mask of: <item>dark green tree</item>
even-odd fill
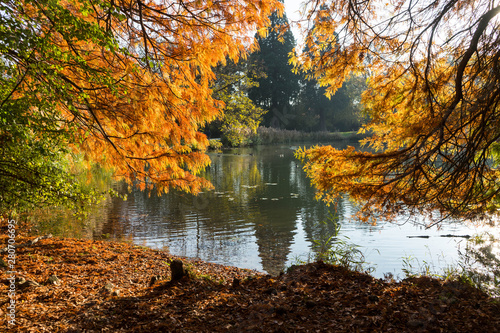
[[[290,111],[292,106],[295,102],[299,91],[299,76],[292,72],[293,67],[289,62],[289,54],[295,46],[295,40],[293,34],[290,30],[283,31],[283,28],[288,26],[288,20],[285,14],[281,17],[276,13],[271,14],[271,27],[266,38],[257,37],[260,46],[260,50],[251,55],[251,60],[262,68],[267,76],[257,79],[258,86],[252,88],[249,92],[249,96],[254,102],[258,106],[268,111],[264,117],[263,125],[275,127],[286,128],[290,126]]]
[[[364,86],[362,77],[352,77],[330,98],[326,97],[326,89],[322,87],[314,80],[303,79],[298,102],[293,111],[293,119],[291,123],[294,129],[308,131],[350,131],[357,130],[361,126],[360,117],[360,106],[359,102]]]
[[[326,88],[320,85],[314,77],[311,77],[307,72],[301,74],[301,89],[295,113],[295,120],[294,124],[296,129],[320,131],[350,131],[359,129],[360,125],[359,114],[360,114],[359,103],[364,86],[361,82],[359,77],[353,76],[346,81],[332,96],[328,97]],[[329,44],[321,49],[321,53],[326,54],[330,52],[338,53],[342,52],[342,47],[338,44]],[[306,45],[303,51],[304,55],[310,53],[311,49]],[[329,16],[325,16],[318,24],[324,24]],[[339,34],[333,33],[333,40],[338,40]],[[313,43],[319,43],[315,38]],[[325,10],[324,6],[321,10]]]

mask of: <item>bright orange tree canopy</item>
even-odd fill
[[[136,183],[143,189],[155,187],[160,193],[172,187],[195,193],[212,185],[197,175],[211,162],[204,152],[208,142],[206,136],[198,131],[204,124],[220,116],[223,103],[213,99],[210,86],[215,77],[211,69],[229,59],[236,61],[255,47],[253,39],[256,29],[264,33],[272,11],[282,10],[282,4],[274,0],[213,1],[127,0],[54,0],[48,1],[27,0],[12,1],[10,14],[21,22],[32,24],[30,32],[38,45],[28,48],[26,55],[15,58],[21,79],[12,98],[16,99],[35,94],[40,99],[50,96],[55,118],[60,122],[60,127],[72,132],[71,146],[77,151],[83,150],[88,160],[114,169],[117,177]],[[41,112],[39,108],[33,107],[31,112]]]

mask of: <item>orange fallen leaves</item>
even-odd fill
[[[333,331],[338,332],[367,331],[372,332],[439,331],[496,332],[500,326],[500,305],[481,292],[458,282],[444,282],[428,278],[409,279],[398,283],[387,283],[367,275],[320,263],[292,267],[289,272],[273,278],[257,272],[203,262],[199,260],[182,259],[190,274],[178,281],[171,281],[168,262],[175,258],[166,252],[120,243],[85,240],[49,238],[32,246],[18,249],[16,267],[19,276],[32,279],[41,285],[17,290],[16,328],[9,327],[5,321],[6,285],[0,284],[1,331],[57,332],[100,331],[142,332],[173,331],[218,332],[251,331],[262,332]],[[59,285],[45,284],[50,275],[55,275],[61,280]],[[1,270],[0,280],[6,279],[6,272]],[[7,237],[0,237],[0,244],[6,244]],[[19,243],[26,242],[29,238],[19,237]],[[112,295],[107,289],[119,290]]]

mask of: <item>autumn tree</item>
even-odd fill
[[[374,152],[360,152],[351,147],[345,150],[337,150],[327,146],[300,151],[298,155],[306,161],[305,169],[318,190],[318,196],[330,202],[340,193],[349,193],[352,198],[364,203],[361,216],[366,217],[381,213],[391,217],[402,211],[430,213],[441,212],[440,218],[446,216],[480,218],[496,212],[499,204],[499,198],[500,78],[500,7],[496,1],[447,0],[439,1],[393,1],[313,0],[306,3],[306,17],[314,28],[308,32],[306,40],[309,51],[294,57],[294,63],[327,88],[327,94],[332,95],[350,74],[365,71],[370,71],[369,88],[363,95],[364,111],[371,119],[363,129],[373,135],[363,142]],[[336,53],[333,45],[339,45],[342,51]]]
[[[72,154],[83,153],[87,161],[113,168],[116,176],[140,187],[165,191],[172,187],[196,193],[211,184],[197,175],[209,164],[209,158],[203,153],[207,144],[207,137],[199,131],[206,123],[220,116],[223,104],[212,97],[213,68],[229,59],[235,62],[253,48],[253,35],[256,29],[264,33],[272,10],[282,10],[281,2],[273,1],[227,1],[53,0],[7,0],[0,3],[0,99],[0,183],[2,210],[12,206],[27,190],[34,195],[29,201],[35,204],[44,201],[57,201],[65,196],[76,199],[82,196],[68,173]]]

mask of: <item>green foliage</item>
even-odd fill
[[[407,256],[402,258],[403,266],[402,270],[406,278],[410,278],[424,276],[438,278],[442,278],[444,277],[443,273],[438,273],[435,268],[432,262],[426,261],[425,260],[421,261],[417,258],[411,256]]]
[[[97,193],[92,188],[85,188],[70,171],[72,154],[68,149],[68,133],[57,126],[57,122],[49,120],[42,114],[30,114],[21,100],[9,103],[5,103],[0,114],[0,212],[22,212],[41,205],[64,205],[75,208],[94,201]]]
[[[222,148],[223,144],[219,139],[209,139],[209,149],[214,150],[220,150]]]
[[[353,141],[359,141],[363,136],[358,134],[355,132],[330,132],[324,131],[307,132],[295,130],[287,130],[260,126],[257,131],[257,135],[251,140],[255,143],[261,144],[292,143],[297,142],[301,143],[308,142],[314,143],[323,142],[331,142],[340,140]]]
[[[92,167],[88,168],[82,156],[79,155],[72,158],[73,162],[71,166],[68,170],[68,175],[71,175],[72,183],[77,185],[84,193],[91,193],[87,201],[79,200],[77,206],[69,204],[67,200],[44,205],[39,204],[33,205],[24,210],[18,210],[20,214],[20,218],[28,223],[37,234],[44,234],[51,233],[66,237],[74,237],[78,238],[92,237],[92,232],[96,225],[107,219],[105,207],[113,197],[119,197],[126,201],[127,196],[118,194],[111,185],[117,184],[112,179],[113,171],[94,164]]]
[[[223,132],[222,143],[226,146],[235,147],[239,147],[246,146],[252,143],[250,139],[253,133],[251,129],[247,127],[240,124],[231,124],[223,127]]]
[[[0,6],[5,15],[0,18],[0,72],[4,74],[0,76],[0,211],[4,214],[22,213],[37,206],[50,205],[64,205],[71,208],[77,208],[93,202],[100,196],[95,190],[78,181],[77,176],[71,172],[74,155],[69,148],[71,142],[75,139],[76,127],[65,119],[55,105],[55,101],[64,99],[68,108],[75,108],[69,94],[67,83],[57,76],[58,70],[57,61],[72,61],[76,67],[86,65],[75,55],[62,54],[57,45],[51,44],[36,34],[37,22],[24,22],[21,17],[13,16],[14,8],[21,4],[12,0],[8,6]],[[95,26],[74,17],[55,2],[50,2],[52,12],[48,15],[59,15],[56,28],[64,32],[70,38],[78,40],[87,39],[98,41],[111,47],[114,45],[107,35]],[[42,75],[46,85],[24,80],[32,71]],[[39,61],[28,61],[36,49]],[[24,57],[28,60],[20,65],[19,59]],[[18,91],[22,82],[26,91]],[[43,58],[51,60],[45,62]]]
[[[257,107],[248,96],[248,90],[258,85],[254,79],[262,75],[255,68],[245,61],[240,61],[237,65],[233,62],[229,61],[226,65],[220,67],[215,70],[217,77],[213,88],[215,98],[224,101],[225,105],[223,118],[213,123],[211,127],[216,131],[220,130],[222,133],[222,143],[227,146],[231,146],[236,147],[250,144],[250,137],[255,134],[265,112],[262,108]]]
[[[298,101],[293,111],[294,116],[291,122],[290,127],[311,131],[349,131],[358,130],[361,125],[361,106],[360,102],[361,94],[365,88],[363,76],[357,77],[353,76],[339,89],[330,98],[326,97],[326,88],[320,86],[315,80],[303,78],[302,88],[299,95]]]
[[[211,149],[218,149],[219,147],[214,145],[238,146],[253,145],[262,145],[283,143],[287,144],[296,143],[304,143],[308,142],[312,143],[342,141],[357,142],[366,136],[355,132],[329,132],[325,131],[307,132],[302,131],[281,129],[270,127],[259,126],[256,133],[243,127],[233,127],[225,133],[221,141],[211,144]]]
[[[77,53],[62,53],[58,45],[52,44],[38,32],[44,19],[49,18],[54,20],[54,29],[73,41],[91,40],[110,49],[118,46],[103,30],[96,25],[76,17],[56,1],[47,1],[48,11],[37,17],[40,21],[31,19],[28,23],[23,15],[15,15],[23,12],[23,4],[16,0],[1,2],[0,7],[0,86],[0,213],[7,214],[21,213],[36,206],[49,205],[64,205],[75,208],[94,201],[96,197],[95,190],[82,186],[70,172],[72,154],[69,149],[69,144],[75,139],[76,127],[65,119],[56,106],[57,101],[64,100],[68,109],[76,109],[75,104],[80,102],[72,97],[73,91],[63,77],[58,75],[62,69],[60,63],[72,63],[76,70],[80,68],[88,70],[84,61]],[[97,76],[107,83],[111,79],[104,74]],[[26,79],[35,74],[42,82]],[[85,2],[81,2],[84,7],[91,4]],[[25,2],[36,5],[35,1]]]

